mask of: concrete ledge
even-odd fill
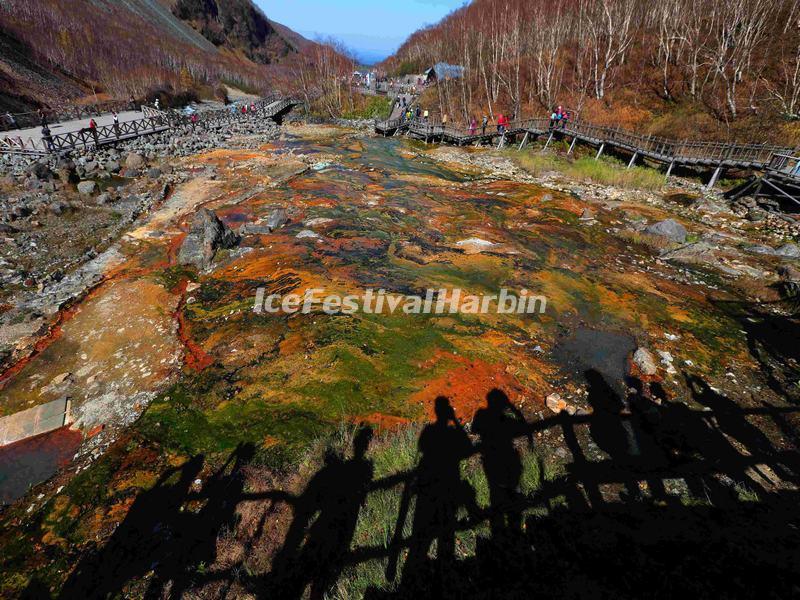
[[[0,447],[37,435],[57,429],[69,423],[70,401],[65,397],[4,417],[0,418]]]

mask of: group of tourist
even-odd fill
[[[550,119],[550,129],[565,128],[570,120],[570,113],[563,109],[560,104],[551,114]]]

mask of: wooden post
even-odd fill
[[[604,150],[605,142],[602,142],[595,157],[595,160],[598,160],[602,154],[603,150]]]
[[[669,164],[666,174],[666,180],[669,180],[670,175],[674,165],[674,158]]]
[[[543,153],[548,147],[553,137],[554,133],[554,131],[551,131],[547,141],[545,145],[542,150]]]
[[[721,165],[716,168],[716,169],[713,174],[711,179],[706,187],[707,190],[712,190],[715,185],[722,170],[722,165]]]
[[[529,133],[527,130],[520,145],[518,149],[518,150],[522,150],[522,149],[525,145],[526,144],[529,137]]]
[[[570,155],[572,152],[574,148],[576,142],[578,138],[577,139],[577,135],[575,135],[568,150],[567,155]]]
[[[629,163],[627,167],[627,169],[629,169],[633,166],[634,166],[637,156],[638,158],[638,153],[639,152],[635,151],[631,158]]]

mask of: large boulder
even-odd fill
[[[89,180],[78,183],[77,188],[78,192],[82,195],[92,195],[96,191],[97,185],[94,181]]]
[[[776,255],[786,258],[800,258],[800,246],[792,243],[787,243],[777,249],[775,252]]]
[[[186,237],[179,251],[178,260],[181,265],[190,265],[203,270],[210,265],[218,248],[233,248],[239,241],[239,237],[217,217],[215,213],[207,209],[201,209],[193,219],[190,231]]]
[[[272,211],[268,217],[266,223],[267,227],[272,231],[273,231],[284,225],[288,221],[288,217],[285,209],[279,208]]]
[[[34,178],[41,181],[49,179],[52,175],[52,173],[47,162],[40,161],[32,164],[28,169],[29,174]]]
[[[142,169],[145,165],[145,158],[140,154],[135,153],[131,153],[127,155],[125,162],[125,168],[133,170],[138,170]]]
[[[653,224],[647,227],[645,231],[647,234],[664,237],[672,241],[680,243],[684,243],[688,233],[685,227],[673,219],[668,219]]]
[[[641,373],[648,376],[657,374],[658,369],[657,364],[653,355],[647,348],[639,347],[634,353],[632,361],[639,371]]]

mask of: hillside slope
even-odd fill
[[[466,120],[472,115],[523,114],[547,115],[559,104],[583,118],[655,134],[699,138],[711,137],[800,142],[800,4],[789,0],[662,0],[656,4],[645,0],[586,0],[554,4],[546,0],[474,0],[436,24],[417,31],[382,66],[391,73],[416,73],[440,61],[464,65],[468,76],[436,87],[425,99],[429,106]]]
[[[262,64],[270,64],[278,61],[299,49],[295,36],[302,37],[283,26],[279,26],[268,19],[264,13],[249,0],[174,0],[171,13],[181,20],[189,24],[207,40],[216,46],[242,51],[249,59]]]
[[[271,21],[249,0],[118,0],[5,0],[0,8],[0,110],[18,112],[43,105],[50,106],[85,95],[122,98],[130,96],[143,97],[151,90],[166,86],[178,91],[215,87],[225,83],[255,91],[266,91],[274,85],[274,80],[311,43],[287,28]]]

